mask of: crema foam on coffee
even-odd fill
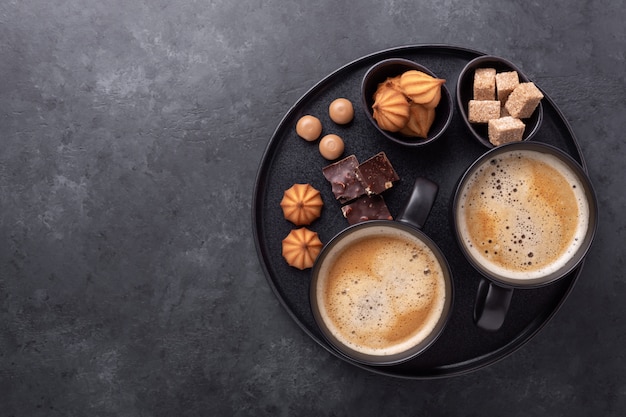
[[[407,233],[386,231],[382,233],[367,233],[349,240],[345,247],[338,250],[319,272],[317,286],[317,300],[322,318],[331,332],[340,342],[357,351],[371,355],[390,355],[403,352],[418,344],[431,334],[442,315],[445,303],[446,293],[444,273],[434,253],[422,241]]]
[[[476,169],[462,190],[456,214],[459,231],[465,246],[473,259],[485,269],[504,277],[519,280],[540,278],[558,270],[569,261],[581,244],[587,232],[589,217],[589,207],[582,184],[575,174],[555,156],[534,151],[520,150],[495,156]]]

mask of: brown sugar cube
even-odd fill
[[[474,75],[473,92],[475,100],[495,100],[496,96],[496,70],[493,68],[476,68]]]
[[[495,77],[496,85],[497,99],[504,103],[505,103],[510,94],[519,84],[519,77],[517,71],[509,71],[507,72],[497,73]]]
[[[526,83],[520,83],[511,93],[505,104],[506,111],[512,116],[521,119],[530,117],[538,105],[540,101],[544,96],[538,88],[531,82]]]
[[[490,142],[496,146],[511,142],[522,140],[525,127],[525,124],[520,119],[508,116],[503,118],[493,119],[488,122],[488,134]]]
[[[469,122],[474,123],[486,123],[490,120],[499,118],[501,110],[500,102],[496,100],[470,100],[468,108],[468,118]]]
[[[506,109],[506,108],[504,105],[501,107],[500,118],[508,116],[510,116],[510,115]]]

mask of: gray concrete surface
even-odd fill
[[[133,2],[117,0],[25,0],[0,3],[0,416],[379,416],[383,415],[474,416],[622,416],[626,408],[626,280],[624,276],[626,83],[626,6],[623,0],[529,2],[487,0],[320,2],[155,0]],[[281,118],[304,92],[333,70],[364,55],[395,46],[432,43],[463,46],[506,57],[526,70],[560,107],[579,140],[602,206],[597,237],[577,286],[558,314],[531,342],[507,358],[483,370],[450,379],[427,381],[403,380],[371,374],[339,360],[314,343],[290,318],[267,285],[254,246],[250,213],[254,178],[265,147]]]

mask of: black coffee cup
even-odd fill
[[[471,164],[459,181],[452,202],[452,213],[455,236],[461,250],[471,265],[484,277],[480,282],[475,303],[474,316],[476,324],[484,330],[497,331],[504,322],[514,289],[536,288],[550,284],[568,275],[582,262],[592,243],[597,226],[598,211],[596,195],[589,177],[580,165],[566,153],[552,145],[530,141],[506,144],[488,151]]]
[[[438,191],[438,186],[425,178],[417,178],[410,199],[395,220],[377,220],[367,221],[350,226],[339,233],[324,246],[313,267],[310,291],[310,301],[313,315],[325,339],[340,355],[356,362],[369,365],[394,365],[414,358],[432,345],[444,329],[452,309],[453,297],[453,284],[449,265],[440,249],[421,229],[430,211]],[[323,296],[331,286],[331,269],[340,262],[358,264],[387,265],[371,274],[365,267],[340,286],[328,297]],[[362,253],[363,245],[382,245],[385,239],[398,239],[398,251],[393,250],[380,258],[376,262]],[[380,348],[371,348],[370,339],[354,343],[356,336],[365,338],[386,337],[390,334],[376,324],[373,332],[364,331],[376,318],[382,327],[395,332],[398,342],[376,342]],[[340,322],[331,318],[330,310],[334,308],[333,303],[340,304],[340,297],[349,298],[353,304],[344,311],[349,316]],[[418,291],[398,294],[405,287],[413,289],[417,287],[413,280],[428,282],[429,286]],[[397,314],[390,314],[394,304],[401,305],[403,300],[409,300],[411,307]],[[348,321],[359,323],[348,337],[348,330],[338,330]],[[431,293],[433,302],[426,307],[421,306],[419,298],[428,299],[426,293]],[[423,313],[425,317],[420,327],[410,328]],[[404,339],[397,335],[403,332],[413,335]],[[404,265],[409,265],[406,272],[399,271]],[[433,293],[428,289],[437,288]]]

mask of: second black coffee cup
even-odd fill
[[[469,262],[484,278],[479,285],[474,314],[477,325],[487,330],[498,330],[503,324],[514,289],[534,288],[550,284],[568,275],[582,262],[592,243],[597,226],[597,201],[591,181],[581,166],[565,152],[553,146],[538,142],[516,142],[497,147],[478,158],[466,171],[460,180],[453,197],[452,212],[455,234],[461,250]]]

